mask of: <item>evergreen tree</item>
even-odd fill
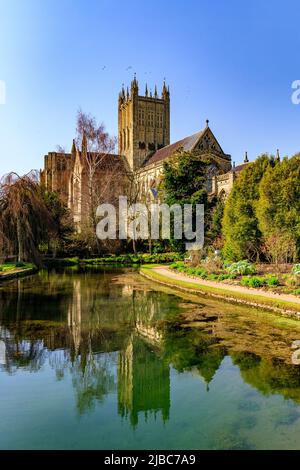
[[[227,259],[235,261],[246,258],[253,259],[258,259],[261,250],[262,238],[262,234],[257,216],[257,208],[260,196],[259,187],[262,179],[269,167],[274,167],[276,162],[274,158],[267,155],[262,155],[253,162],[248,164],[240,173],[228,198],[225,205],[223,221],[222,224],[225,241],[224,246],[224,254]]]
[[[177,204],[181,206],[185,204],[199,204],[204,204],[205,208],[205,225],[207,228],[210,224],[208,215],[211,204],[208,199],[208,192],[205,186],[207,181],[207,172],[208,168],[211,163],[211,159],[201,157],[197,152],[178,152],[171,159],[164,163],[163,182],[163,187],[164,201],[170,206]],[[177,240],[171,239],[172,248],[181,251],[185,251],[185,240]]]
[[[269,237],[273,237],[289,240],[289,245],[296,244],[299,251],[300,243],[300,153],[289,159],[287,158],[273,167],[268,168],[263,177],[260,185],[259,192],[260,196],[257,208],[257,214],[259,221],[259,227],[266,241]]]

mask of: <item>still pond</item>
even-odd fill
[[[199,297],[188,296],[161,287],[142,278],[135,269],[109,268],[97,269],[74,268],[44,271],[30,277],[0,285],[0,449],[300,449],[300,366],[291,364],[292,343],[300,338],[300,322],[290,320],[262,311]]]

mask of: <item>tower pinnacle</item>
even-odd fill
[[[75,153],[76,155],[76,149],[77,151],[76,146],[75,139],[73,139],[71,152],[73,156]]]
[[[167,98],[169,96],[169,92],[166,86],[166,83],[164,78],[162,93],[162,98]]]

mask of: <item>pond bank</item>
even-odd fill
[[[7,281],[31,275],[36,273],[39,270],[35,267],[31,267],[29,268],[19,268],[14,270],[10,270],[6,272],[0,272],[0,284],[6,281]]]
[[[239,303],[272,311],[285,316],[291,316],[300,320],[300,298],[291,294],[277,294],[269,292],[263,292],[258,289],[247,288],[242,286],[236,286],[225,284],[221,282],[199,279],[180,273],[176,273],[167,266],[143,266],[140,270],[141,275],[151,280],[170,287],[195,294],[212,297],[230,302]]]
[[[165,253],[150,254],[148,253],[136,253],[138,254],[127,253],[119,255],[110,255],[101,257],[87,258],[83,257],[51,258],[44,257],[43,262],[44,265],[49,268],[54,267],[81,266],[89,266],[116,265],[121,265],[125,266],[149,264],[159,264],[161,263],[166,264],[183,260],[183,255],[175,252],[167,252]]]

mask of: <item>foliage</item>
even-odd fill
[[[179,203],[181,205],[191,203],[203,203],[207,201],[207,192],[204,188],[204,184],[206,179],[206,174],[207,168],[210,162],[207,160],[203,160],[198,154],[191,152],[179,152],[173,156],[172,159],[164,163],[163,187],[165,194],[166,202],[171,205]]]
[[[193,276],[197,276],[203,279],[207,279],[211,280],[222,281],[230,279],[235,279],[236,276],[234,274],[224,273],[216,273],[208,272],[203,265],[196,267],[192,267],[188,266],[183,262],[177,262],[170,265],[170,268],[183,273]]]
[[[38,247],[39,243],[45,241],[53,228],[53,220],[44,200],[43,194],[43,190],[39,184],[37,175],[33,173],[20,177],[13,173],[4,178],[1,182],[0,187],[0,247],[4,253],[18,254],[18,261],[31,260],[37,265],[41,265]]]
[[[241,171],[236,180],[232,190],[226,202],[224,210],[224,215],[222,223],[222,228],[225,241],[224,244],[224,252],[225,258],[231,261],[235,261],[245,258],[255,260],[259,259],[262,240],[262,236],[256,212],[260,195],[259,188],[260,183],[267,169],[275,165],[275,159],[267,155],[263,155],[255,161],[249,164]]]
[[[138,264],[151,264],[170,263],[174,263],[179,260],[183,259],[183,255],[179,253],[167,253],[151,254],[145,253],[131,254],[113,255],[100,258],[81,258],[77,257],[60,259],[54,260],[49,259],[45,260],[47,266],[54,265],[69,266],[81,264],[94,265],[92,266],[107,264],[123,264],[127,265]]]
[[[194,208],[196,204],[204,204],[206,215],[210,214],[212,208],[216,201],[210,202],[208,199],[208,193],[205,187],[207,179],[207,172],[212,160],[203,158],[196,152],[189,152],[179,151],[173,156],[171,160],[164,162],[163,181],[162,189],[163,193],[164,201],[170,206],[177,204],[182,207],[185,204],[193,204]],[[185,244],[186,240],[175,240],[174,237],[171,241],[172,246],[178,251],[185,252]],[[210,225],[209,217],[205,217],[205,233],[207,233]],[[173,233],[174,217],[171,223]],[[193,214],[195,218],[195,209]]]
[[[264,154],[254,162],[248,165],[239,175],[225,206],[223,222],[223,233],[225,238],[224,255],[231,260],[243,257],[249,259],[262,258],[276,264],[288,263],[295,260],[300,249],[300,154],[289,159],[285,158],[280,162]]]
[[[178,262],[172,264],[170,268],[183,273],[193,276],[198,276],[202,278],[202,279],[206,279],[220,282],[226,280],[231,280],[235,278],[242,273],[245,274],[252,274],[256,271],[254,266],[247,262],[234,263],[233,267],[232,272],[222,273],[214,272],[209,272],[202,266],[196,267],[192,267],[188,266],[183,262]],[[279,280],[277,276],[267,276],[263,277],[253,276],[247,275],[249,276],[243,276],[241,283],[243,286],[252,287],[262,287],[264,284],[271,287],[279,285]]]
[[[246,260],[244,260],[232,264],[227,267],[227,271],[231,274],[238,275],[246,275],[255,274],[256,272],[256,268],[253,264]]]
[[[292,275],[285,278],[285,284],[290,287],[296,287],[300,285],[300,276],[298,275]]]
[[[265,279],[266,284],[271,287],[276,286],[278,286],[280,283],[279,278],[276,276],[266,276]]]
[[[52,219],[52,224],[53,226],[51,231],[49,234],[47,245],[45,247],[46,251],[52,250],[54,257],[58,251],[63,251],[65,246],[68,241],[74,230],[72,218],[69,210],[65,204],[62,201],[57,192],[45,191],[43,194],[44,200],[49,212]]]
[[[295,275],[300,275],[300,264],[295,264],[292,269],[292,274]]]
[[[295,247],[300,248],[300,155],[296,155],[290,159],[285,158],[278,164],[267,169],[261,182],[259,190],[260,197],[257,209],[257,213],[259,220],[259,226],[262,233],[265,237],[282,235],[278,243],[284,244],[283,254],[283,258],[293,259],[295,256]],[[288,250],[289,242],[292,247]]]
[[[25,268],[26,266],[27,265],[23,262],[17,262],[16,264],[15,262],[15,267],[18,268]]]
[[[241,285],[244,286],[255,288],[258,288],[263,286],[264,284],[265,286],[265,279],[261,277],[253,276],[244,276],[241,281]]]
[[[267,276],[263,277],[253,276],[244,276],[241,281],[241,285],[254,288],[261,287],[265,285],[270,287],[274,287],[279,285],[280,284],[279,280],[277,276]]]
[[[3,264],[0,264],[0,272],[7,273],[5,272],[13,271],[17,269],[29,269],[34,268],[34,265],[31,263],[21,263],[17,262],[15,263],[9,262],[7,262]]]
[[[222,235],[222,222],[224,215],[224,201],[219,198],[213,207],[212,207],[211,211],[210,226],[209,231],[210,229],[210,238],[213,245],[215,249],[223,248],[224,241]]]

